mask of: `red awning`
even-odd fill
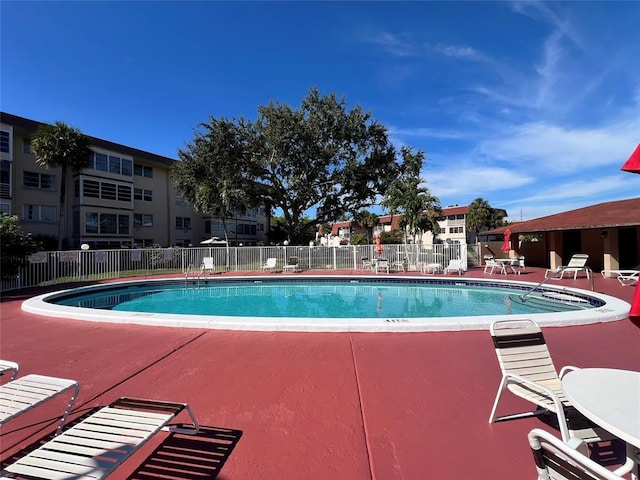
[[[639,144],[629,158],[622,167],[621,170],[640,174],[640,144]]]

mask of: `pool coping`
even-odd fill
[[[545,285],[545,289],[562,293],[569,292],[582,296],[594,297],[605,302],[603,306],[592,309],[552,313],[475,316],[457,317],[389,318],[339,318],[271,317],[196,315],[147,313],[103,310],[55,305],[44,301],[49,297],[76,290],[81,291],[127,284],[178,281],[185,282],[184,276],[166,278],[116,282],[56,291],[36,296],[22,303],[22,310],[33,314],[74,320],[169,327],[255,331],[317,332],[408,332],[486,330],[494,320],[531,318],[543,326],[559,326],[580,325],[621,320],[627,318],[630,307],[628,303],[615,297],[597,292],[565,286]],[[435,283],[448,283],[511,285],[525,290],[538,284],[531,282],[462,277],[387,275],[377,277],[358,275],[317,275],[301,277],[294,274],[265,279],[265,276],[222,277],[205,281],[218,283],[246,281],[311,280],[315,279],[384,281],[431,280]],[[196,282],[190,278],[189,283]]]

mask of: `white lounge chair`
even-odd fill
[[[611,471],[595,462],[571,445],[563,442],[548,432],[538,429],[532,429],[527,436],[532,451],[539,480],[575,480],[579,479],[590,480],[620,480],[624,478]]]
[[[378,258],[377,260],[376,258],[374,269],[376,274],[382,271],[382,272],[386,272],[388,275],[390,272],[389,260],[385,259]]]
[[[591,269],[585,265],[590,255],[586,254],[574,254],[571,258],[566,266],[561,266],[554,269],[547,269],[545,273],[545,278],[556,279],[562,279],[565,273],[574,273],[574,279],[576,279],[579,272],[584,271],[588,279],[591,278]]]
[[[273,257],[267,259],[264,266],[263,267],[263,271],[271,271],[271,272],[275,271],[277,263],[277,258]]]
[[[213,257],[204,257],[201,266],[201,275],[205,273],[214,274],[215,272],[215,266]]]
[[[364,256],[361,260],[362,264],[362,270],[374,270],[374,263],[372,259],[365,257]]]
[[[169,430],[187,434],[196,434],[199,430],[199,426],[188,404],[126,398],[122,398],[99,410],[5,468],[1,471],[2,476],[10,474],[39,478],[65,480],[93,480],[105,478],[184,410],[188,412],[194,427],[189,429],[169,427]]]
[[[449,262],[448,266],[444,268],[444,273],[446,273],[450,271],[452,272],[456,272],[460,275],[465,272],[464,271],[464,267],[463,263],[461,259],[451,259]]]
[[[536,322],[526,319],[520,320],[501,320],[493,322],[489,327],[502,375],[500,385],[489,418],[489,423],[505,420],[534,416],[544,411],[548,411],[556,414],[563,441],[567,441],[573,437],[577,437],[587,443],[613,438],[610,434],[592,424],[573,407],[566,397],[562,388],[561,379],[568,371],[577,370],[575,366],[564,366],[558,374],[546,344],[542,331]],[[538,406],[539,410],[535,412],[526,412],[496,417],[498,405],[505,390]]]
[[[13,380],[17,376],[19,369],[18,363],[6,360],[0,359],[0,376],[6,375],[10,372],[12,372],[11,376],[8,380]]]
[[[34,374],[30,374],[0,385],[0,426],[12,419],[36,407],[41,404],[66,392],[73,391],[69,402],[59,424],[58,432],[63,428],[66,419],[74,404],[80,388],[78,383],[74,380],[45,376]]]
[[[617,278],[623,286],[632,285],[638,282],[638,278],[640,274],[640,270],[636,269],[619,270],[611,269],[607,269],[600,271],[603,278],[611,277],[612,278]]]
[[[297,256],[293,256],[295,257],[289,257],[287,264],[283,266],[283,271],[287,271],[291,270],[295,272],[298,272],[302,270],[299,265],[299,261]]]
[[[640,276],[640,271],[635,271],[631,273],[619,274],[617,278],[620,283],[624,286],[628,286],[638,284],[638,283]]]

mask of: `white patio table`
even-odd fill
[[[563,389],[568,399],[578,411],[601,427],[627,443],[627,463],[615,472],[619,474],[627,473],[631,469],[633,477],[637,479],[639,474],[640,456],[640,372],[602,368],[586,368],[567,373],[562,380]]]

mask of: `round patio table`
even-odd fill
[[[637,479],[640,460],[640,372],[603,368],[586,368],[567,373],[562,380],[562,387],[568,399],[578,411],[601,427],[627,443],[628,466],[632,466],[634,475]]]

